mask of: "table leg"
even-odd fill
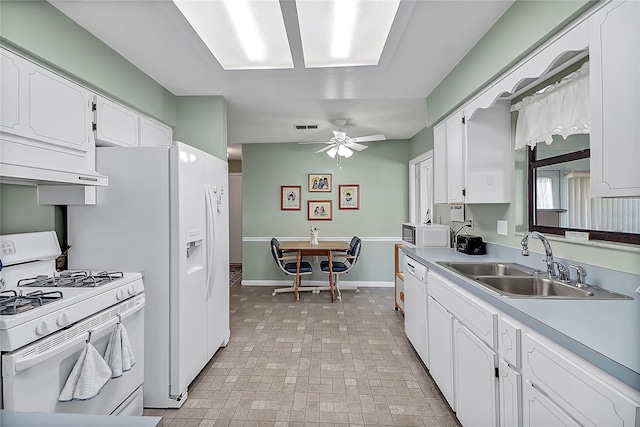
[[[333,268],[332,256],[332,252],[330,249],[328,252],[329,272],[329,280],[331,300],[332,304],[335,300],[334,295],[334,280],[333,271],[332,266]]]
[[[294,297],[295,301],[299,301],[299,293],[298,289],[300,284],[301,277],[300,274],[301,256],[301,252],[299,249],[297,252],[297,264],[296,275],[294,293]]]

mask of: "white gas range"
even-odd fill
[[[22,411],[142,415],[142,391],[144,356],[144,315],[145,295],[141,274],[94,270],[55,272],[55,260],[61,253],[55,232],[44,232],[0,236],[2,268],[5,288],[0,294],[0,349],[2,360],[2,408]],[[88,338],[100,354],[104,353],[112,331],[119,321],[126,327],[137,362],[130,371],[126,372],[119,378],[109,380],[100,393],[91,400],[59,402],[58,397]]]

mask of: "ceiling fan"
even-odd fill
[[[336,156],[348,158],[353,154],[353,150],[357,151],[361,151],[369,147],[359,143],[363,142],[386,140],[385,135],[381,134],[372,135],[353,138],[349,137],[341,128],[347,123],[347,119],[335,119],[332,123],[338,127],[338,129],[333,131],[334,136],[329,141],[323,142],[314,142],[300,143],[303,144],[307,144],[324,143],[329,145],[315,152],[318,153],[326,152],[330,157],[335,158]]]

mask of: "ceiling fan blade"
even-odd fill
[[[334,137],[338,139],[345,139],[346,137],[346,132],[340,131],[333,131]]]
[[[385,135],[381,134],[377,134],[377,135],[364,136],[355,138],[350,138],[351,143],[352,142],[360,142],[377,141],[386,140],[386,139]]]
[[[335,147],[336,144],[335,144],[331,143],[333,144],[328,145],[317,151],[314,153],[321,153],[329,150],[334,147]]]
[[[333,142],[329,141],[313,141],[309,142],[299,142],[298,144],[302,145],[315,144],[333,144]]]
[[[359,144],[352,141],[349,142],[345,144],[345,146],[353,150],[360,151],[365,150],[363,149],[369,148],[365,145]]]

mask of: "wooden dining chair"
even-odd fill
[[[346,251],[332,251],[332,270],[334,277],[335,288],[337,291],[337,300],[341,300],[341,292],[339,286],[339,276],[343,274],[347,274],[356,264],[360,255],[362,242],[360,238],[355,236],[351,239],[350,248]],[[325,260],[320,263],[321,272],[328,274],[330,273],[330,265],[328,260]],[[316,293],[322,290],[330,290],[330,287],[316,287]],[[359,294],[359,290],[356,284],[355,292]]]
[[[271,296],[276,296],[277,293],[290,292],[294,292],[296,287],[296,279],[299,277],[300,281],[297,283],[298,291],[314,291],[316,287],[305,287],[301,286],[302,276],[308,275],[312,274],[312,267],[310,263],[306,261],[301,261],[300,266],[300,272],[299,276],[297,274],[297,255],[295,250],[283,251],[280,247],[279,241],[276,238],[272,238],[270,243],[272,256],[278,266],[286,275],[293,276],[293,284],[291,287],[279,288],[274,289]]]

